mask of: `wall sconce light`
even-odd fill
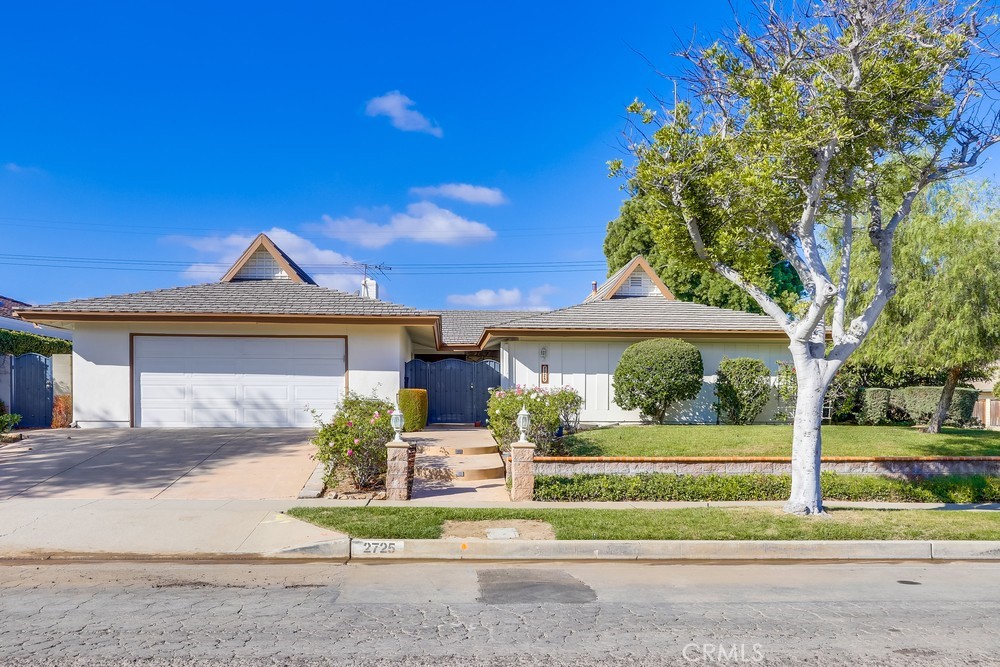
[[[542,359],[546,359],[548,351],[546,346],[542,346],[539,351],[540,357]]]

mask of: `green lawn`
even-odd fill
[[[581,456],[791,456],[792,427],[783,425],[759,425],[745,426],[723,425],[669,425],[665,426],[633,426],[611,427],[581,432],[564,440],[570,455]],[[829,425],[822,428],[824,456],[1000,456],[1000,431],[947,428],[940,434],[925,434],[917,429],[903,426],[871,426]]]
[[[435,539],[440,537],[443,522],[450,519],[462,521],[520,519],[545,521],[552,525],[558,540],[600,539],[623,540],[1000,540],[1000,512],[910,510],[829,510],[826,517],[800,517],[783,514],[780,510],[768,508],[708,508],[665,510],[611,510],[577,509],[534,510],[419,507],[369,507],[321,508],[303,507],[290,510],[289,515],[359,538],[370,539]]]

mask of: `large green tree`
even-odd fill
[[[651,229],[657,210],[639,195],[623,202],[619,217],[609,222],[604,243],[604,250],[610,275],[624,266],[637,255],[643,255],[677,299],[718,307],[751,312],[762,312],[758,304],[743,290],[713,270],[711,266],[692,253],[687,257],[679,258],[673,253],[664,252],[654,241]],[[768,259],[768,265],[762,268],[762,274],[770,276],[765,282],[765,292],[786,310],[790,311],[801,298],[803,287],[797,275],[786,260],[775,251]]]
[[[983,43],[992,24],[981,5],[960,0],[834,0],[788,4],[788,14],[764,0],[752,3],[754,20],[710,45],[685,52],[690,69],[677,88],[676,101],[654,110],[637,101],[628,108],[634,122],[626,139],[633,161],[613,161],[610,168],[660,209],[650,228],[656,243],[665,253],[696,254],[720,274],[748,293],[788,336],[797,384],[792,450],[792,489],[785,511],[802,514],[823,513],[820,479],[822,409],[827,389],[840,367],[864,340],[895,291],[893,245],[898,228],[908,218],[914,202],[929,185],[975,166],[985,150],[1000,140],[994,102],[993,59]],[[775,250],[789,262],[804,283],[806,307],[791,315],[768,295],[762,268]],[[855,311],[847,303],[854,243],[870,244],[878,254],[878,268],[868,301]],[[825,264],[823,223],[833,218],[842,226],[840,264],[831,271]],[[867,224],[854,229],[860,212],[870,215]]]
[[[899,287],[858,352],[858,358],[875,366],[905,372],[945,375],[944,389],[938,406],[926,430],[939,433],[959,381],[986,378],[988,366],[1000,358],[1000,201],[995,184],[959,182],[935,187],[916,202],[909,221],[897,234],[893,250],[894,274]],[[852,284],[849,303],[857,309],[871,297],[866,288],[876,283],[879,259],[870,244],[855,247],[856,280]]]

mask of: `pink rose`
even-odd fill
[[[348,449],[346,455],[349,457],[353,455],[353,449]]]
[[[353,427],[353,425],[354,425],[352,421],[348,421],[347,424],[348,427]]]
[[[360,443],[360,440],[357,438],[354,439],[354,444],[357,445]]]

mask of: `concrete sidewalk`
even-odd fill
[[[300,503],[294,500],[125,500],[14,499],[0,502],[0,559],[31,559],[57,557],[216,558],[277,558],[295,554],[296,547],[318,544],[347,546],[347,536],[284,516],[281,512]]]

